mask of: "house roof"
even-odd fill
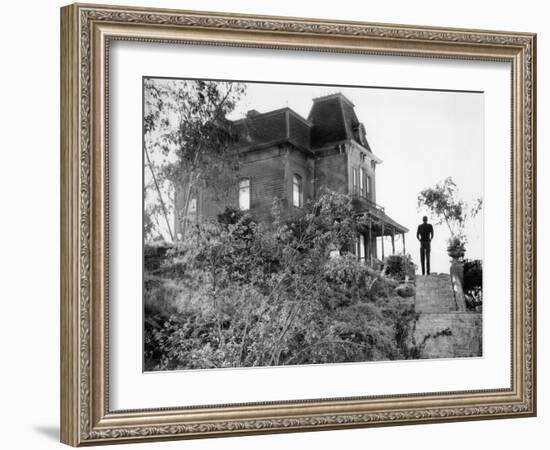
[[[308,118],[314,125],[311,142],[313,147],[320,147],[329,142],[348,140],[349,136],[343,112],[342,103],[339,97],[331,96],[320,99],[315,99],[309,114]]]
[[[393,219],[384,212],[378,214],[378,218],[382,221],[387,225],[384,235],[391,235],[391,229],[393,228],[396,233],[405,233],[410,232],[408,228],[400,224]]]
[[[371,151],[365,136],[364,128],[357,117],[354,109],[355,105],[341,92],[313,99],[313,104],[307,119],[312,122],[313,126],[311,143],[313,148],[321,147],[331,142],[342,140],[354,140],[364,146],[367,150]]]
[[[392,234],[392,230],[398,233],[406,233],[410,230],[393,219],[385,212],[385,208],[367,199],[357,196],[353,196],[352,200],[352,204],[357,212],[361,214],[366,214],[377,222],[379,222],[379,229],[382,223],[385,225],[384,235],[388,236]]]
[[[236,129],[238,141],[238,146],[244,148],[252,148],[264,146],[264,144],[288,141],[297,147],[307,151],[311,151],[311,129],[313,125],[306,119],[290,108],[286,107],[264,113],[253,110],[249,111],[246,118],[235,121],[233,123]]]
[[[274,142],[288,141],[300,147],[311,151],[323,147],[329,144],[349,140],[355,141],[373,153],[367,141],[364,127],[358,119],[354,110],[354,104],[342,93],[333,94],[313,99],[313,104],[307,119],[288,107],[262,113],[255,110],[250,110],[245,118],[233,122],[237,130],[239,141],[238,146],[249,148]]]

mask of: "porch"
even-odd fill
[[[357,256],[368,264],[374,267],[378,263],[382,262],[387,255],[406,254],[406,241],[405,234],[410,230],[397,222],[387,215],[383,207],[363,197],[354,197],[353,204],[361,223],[361,227],[354,251]]]

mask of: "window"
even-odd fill
[[[239,181],[239,193],[238,204],[240,210],[250,210],[250,179],[246,178]]]
[[[355,195],[358,191],[357,183],[358,181],[358,170],[357,168],[353,168],[353,192]]]
[[[302,177],[298,175],[295,174],[293,177],[293,205],[296,207],[302,207],[303,205],[303,186]]]
[[[366,169],[362,168],[360,170],[360,184],[359,182],[360,190],[360,195],[363,197],[367,196],[366,195],[366,175],[365,170]]]

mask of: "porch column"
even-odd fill
[[[392,234],[391,238],[392,248],[392,255],[396,254],[395,253],[395,230],[396,229],[392,228]]]
[[[381,245],[382,259],[383,261],[385,256],[384,247],[384,235],[385,231],[384,226],[384,222],[382,222],[382,228]]]
[[[368,231],[368,256],[370,263],[371,267],[373,263],[372,238],[372,222],[373,221],[369,220]]]
[[[403,255],[406,255],[405,237],[405,233],[400,234],[402,235],[403,251]]]

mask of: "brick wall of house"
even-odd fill
[[[303,184],[303,199],[304,205],[313,200],[314,200],[314,161],[312,156],[307,155],[303,152],[287,146],[287,172],[285,178],[285,192],[284,196],[288,199],[290,205],[292,205],[293,183],[293,176],[298,175],[302,178]]]
[[[251,198],[250,203],[251,212],[261,220],[270,220],[273,202],[276,198],[282,200],[282,208],[287,209],[292,203],[292,180],[295,173],[303,179],[303,196],[304,204],[314,199],[313,176],[314,161],[312,157],[288,144],[282,144],[256,151],[252,151],[242,154],[242,165],[238,177],[250,179]],[[226,206],[238,207],[238,185],[229,191],[221,194],[206,190],[199,193],[197,197],[198,203],[197,215],[204,219],[212,218],[224,210]],[[177,187],[175,199],[176,211],[182,211],[185,194],[182,187]],[[176,232],[181,232],[181,222],[178,214],[176,214]]]
[[[314,170],[315,176],[315,194],[318,198],[321,187],[325,187],[333,191],[344,194],[347,194],[348,179],[347,156],[345,152],[340,153],[336,150],[333,152],[315,158],[315,166]]]
[[[215,192],[211,190],[203,190],[198,197],[199,202],[198,211],[199,217],[202,219],[206,219],[214,217],[225,209],[226,206],[237,208],[238,204],[238,186],[236,185],[230,188],[225,192]]]
[[[295,210],[292,204],[293,174],[299,175],[303,181],[303,199],[305,204],[319,197],[322,186],[343,194],[353,193],[353,168],[365,168],[366,174],[371,177],[371,199],[375,202],[375,173],[368,157],[363,162],[360,156],[361,152],[357,147],[347,144],[339,150],[338,146],[313,157],[287,143],[240,154],[242,164],[239,178],[249,178],[251,193],[251,212],[261,220],[270,220],[274,199],[281,199],[283,209],[291,213]],[[226,192],[213,192],[206,190],[196,194],[197,202],[197,218],[207,219],[212,218],[224,210],[226,206],[238,208],[238,185]],[[181,186],[176,189],[175,201],[176,211],[182,211],[185,195]],[[175,214],[175,233],[182,231],[179,214]]]
[[[196,223],[203,219],[208,219],[214,217],[225,209],[226,206],[237,207],[238,191],[238,187],[235,185],[228,189],[219,188],[215,191],[206,189],[198,190],[194,190],[191,195],[191,199],[195,199],[196,203],[196,211],[193,217],[188,213],[189,223]],[[186,196],[186,186],[181,185],[175,187],[174,210],[174,229],[176,234],[183,232],[183,216],[184,204]]]
[[[250,203],[251,211],[258,217],[262,219],[269,219],[274,198],[283,198],[285,190],[285,165],[286,149],[281,146],[276,146],[260,151],[255,151],[247,153],[243,155],[241,172],[243,178],[250,178],[251,199]]]

